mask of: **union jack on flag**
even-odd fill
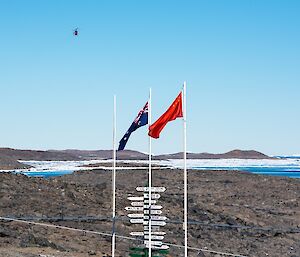
[[[119,151],[124,149],[129,138],[132,132],[133,132],[138,129],[138,128],[148,124],[148,102],[147,102],[144,107],[140,110],[137,116],[121,140],[120,139],[118,150]]]

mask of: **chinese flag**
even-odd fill
[[[150,126],[148,135],[154,138],[159,138],[160,133],[166,125],[167,123],[176,119],[177,118],[183,117],[182,104],[182,92],[180,92],[180,93],[165,113],[154,123]]]

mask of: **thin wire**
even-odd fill
[[[212,227],[218,227],[226,229],[240,229],[249,230],[268,231],[284,233],[300,233],[300,228],[294,227],[287,227],[283,228],[275,227],[259,227],[249,226],[233,225],[218,223],[210,223],[202,222],[194,220],[190,220],[188,223],[190,225],[196,225]],[[112,221],[112,217],[96,216],[82,216],[78,217],[68,216],[64,216],[63,218],[59,216],[55,217],[21,217],[7,216],[4,218],[19,219],[30,221],[34,220],[39,221],[47,221],[58,222],[63,221],[67,222],[68,221],[92,221],[90,220],[99,221]],[[123,216],[116,217],[115,220],[118,221],[129,221],[130,218]],[[168,224],[181,224],[184,223],[180,220],[167,220]]]
[[[49,224],[33,222],[18,219],[14,219],[10,218],[0,217],[0,220],[12,221],[32,225],[36,225],[41,226],[50,227],[58,229],[63,229],[77,232],[83,232],[93,234],[101,235],[109,237],[112,237],[112,234],[110,233],[94,231],[82,229],[73,228],[64,226]],[[247,257],[247,256],[236,254],[229,253],[199,248],[193,247],[188,247],[188,249],[197,251],[208,252],[214,254],[218,254],[227,256],[242,257]],[[116,234],[115,236],[118,238],[136,241],[143,241],[143,240],[131,237]],[[168,243],[163,243],[169,246],[180,248],[184,248],[186,246]]]

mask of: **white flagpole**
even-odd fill
[[[151,196],[152,178],[152,172],[151,161],[152,155],[151,157],[152,151],[152,140],[150,135],[149,138],[149,176],[148,180],[149,192],[149,220],[148,224],[149,228],[149,252],[148,256],[150,257],[152,256],[151,239]],[[149,129],[151,125],[152,111],[152,92],[150,87],[149,92],[148,111],[148,123]]]
[[[185,255],[183,256],[187,257],[188,255],[188,229],[187,225],[188,217],[188,201],[187,182],[187,146],[186,123],[186,82],[184,82],[183,87],[183,119],[184,147],[184,194],[184,221],[185,247]]]
[[[115,224],[116,206],[116,192],[115,194],[116,186],[116,181],[115,183],[116,177],[116,95],[114,95],[114,103],[113,122],[113,163],[112,182],[113,200],[113,206],[112,217],[113,221],[112,232],[112,257],[116,256],[115,255]]]

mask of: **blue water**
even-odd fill
[[[194,167],[194,169],[205,170],[229,170],[242,171],[249,172],[255,174],[278,176],[294,178],[300,178],[300,166],[292,167],[291,166],[287,167],[275,167],[270,166],[258,167],[254,166],[250,167],[226,167],[222,166],[218,167],[215,166],[211,167],[206,167],[200,166],[202,167]],[[27,171],[23,172],[15,171],[16,173],[20,173],[33,177],[41,177],[46,178],[65,175],[67,174],[71,174],[75,171],[69,170],[59,170],[55,171]]]
[[[269,166],[271,167],[194,167],[195,169],[206,170],[229,170],[242,171],[249,172],[255,174],[267,175],[276,176],[280,176],[294,178],[300,178],[300,168],[299,166],[295,167],[275,167]]]
[[[41,177],[46,178],[51,177],[60,176],[68,174],[72,174],[74,172],[70,170],[58,170],[56,171],[39,171],[41,172],[35,171],[27,171],[23,172],[15,171],[15,173],[21,173],[28,176],[33,177]]]

